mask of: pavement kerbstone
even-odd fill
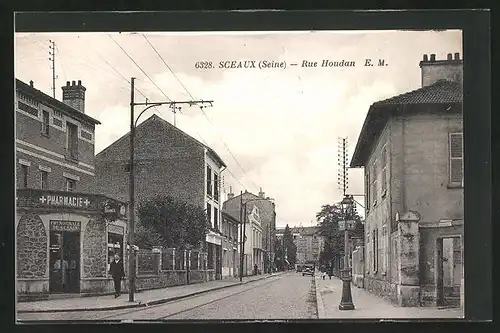
[[[106,305],[90,307],[54,307],[51,300],[47,301],[36,301],[44,304],[43,308],[29,308],[29,303],[33,304],[35,302],[25,302],[16,304],[18,308],[17,313],[45,313],[91,311],[106,311],[144,307],[166,303],[172,301],[197,295],[230,287],[249,283],[265,279],[283,274],[282,272],[269,275],[265,275],[254,278],[252,277],[243,282],[227,280],[215,280],[219,283],[228,283],[225,285],[203,289],[204,283],[194,284],[189,286],[201,287],[201,289],[193,292],[182,293],[177,295],[173,295],[169,297],[164,297],[143,301],[137,301],[133,303],[104,306]],[[152,290],[152,292],[161,292],[161,290],[176,290],[173,288],[186,288],[186,285],[185,285],[156,290]],[[75,304],[82,298],[73,298],[65,300],[58,300],[56,301],[70,302]],[[93,304],[99,304],[99,297],[94,297],[98,299]],[[114,300],[118,302],[123,300]]]

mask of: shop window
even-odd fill
[[[123,234],[120,234],[112,232],[108,232],[108,264],[110,264],[114,259],[114,254],[118,254],[122,260],[124,259],[123,238],[124,238]]]

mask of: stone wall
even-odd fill
[[[364,284],[364,288],[374,294],[380,297],[391,301],[396,304],[397,302],[397,284],[367,276],[365,276],[363,280]]]
[[[364,286],[363,282],[364,278],[364,248],[363,246],[359,246],[353,251],[352,256],[352,272],[353,284],[358,287],[363,288]]]
[[[37,214],[25,213],[20,220],[17,229],[17,278],[34,278],[47,277],[47,262],[48,258],[47,249],[47,243],[48,239],[43,222]]]
[[[107,264],[106,260],[107,256],[107,244],[105,222],[98,220],[90,220],[86,226],[83,239],[83,277],[87,278],[106,277]]]

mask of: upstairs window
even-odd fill
[[[47,189],[48,187],[48,172],[43,170],[40,170],[40,188],[43,189]]]
[[[463,187],[464,176],[463,167],[463,133],[449,133],[449,176],[450,186]]]
[[[76,160],[78,159],[78,129],[77,125],[67,122],[67,157],[71,159]]]
[[[210,166],[207,166],[206,172],[207,174],[207,179],[206,183],[207,189],[207,194],[208,196],[212,196],[212,171]]]
[[[211,212],[212,214],[211,206],[208,202],[207,205],[207,214],[209,225],[212,226],[212,216]]]
[[[218,219],[219,221],[218,216],[218,209],[214,207],[214,229],[219,230]]]
[[[21,165],[20,172],[20,182],[19,187],[22,188],[27,188],[28,186],[28,166],[26,165]]]
[[[219,201],[219,190],[218,175],[214,173],[214,182],[213,180],[214,186],[214,199],[215,201]]]
[[[49,136],[49,112],[47,111],[42,111],[42,126],[41,131],[42,135],[47,136]]]
[[[77,191],[76,190],[76,180],[71,179],[67,178],[66,181],[66,191],[71,192]]]

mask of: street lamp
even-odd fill
[[[339,307],[340,310],[354,310],[355,308],[352,300],[351,287],[351,271],[349,265],[349,254],[348,250],[349,244],[349,238],[348,231],[354,229],[354,221],[348,221],[347,219],[348,215],[347,211],[352,208],[353,201],[351,196],[345,196],[341,202],[342,210],[342,215],[344,220],[341,223],[340,230],[344,229],[344,258],[345,262],[341,277],[343,281],[342,298]]]
[[[243,274],[244,254],[246,238],[246,233],[247,209],[247,204],[251,202],[262,201],[271,201],[274,207],[274,199],[269,197],[265,198],[260,198],[245,200],[247,201],[243,202],[242,193],[240,196],[240,217],[241,217],[243,213],[243,223],[241,243],[240,260],[240,283],[242,280]]]

